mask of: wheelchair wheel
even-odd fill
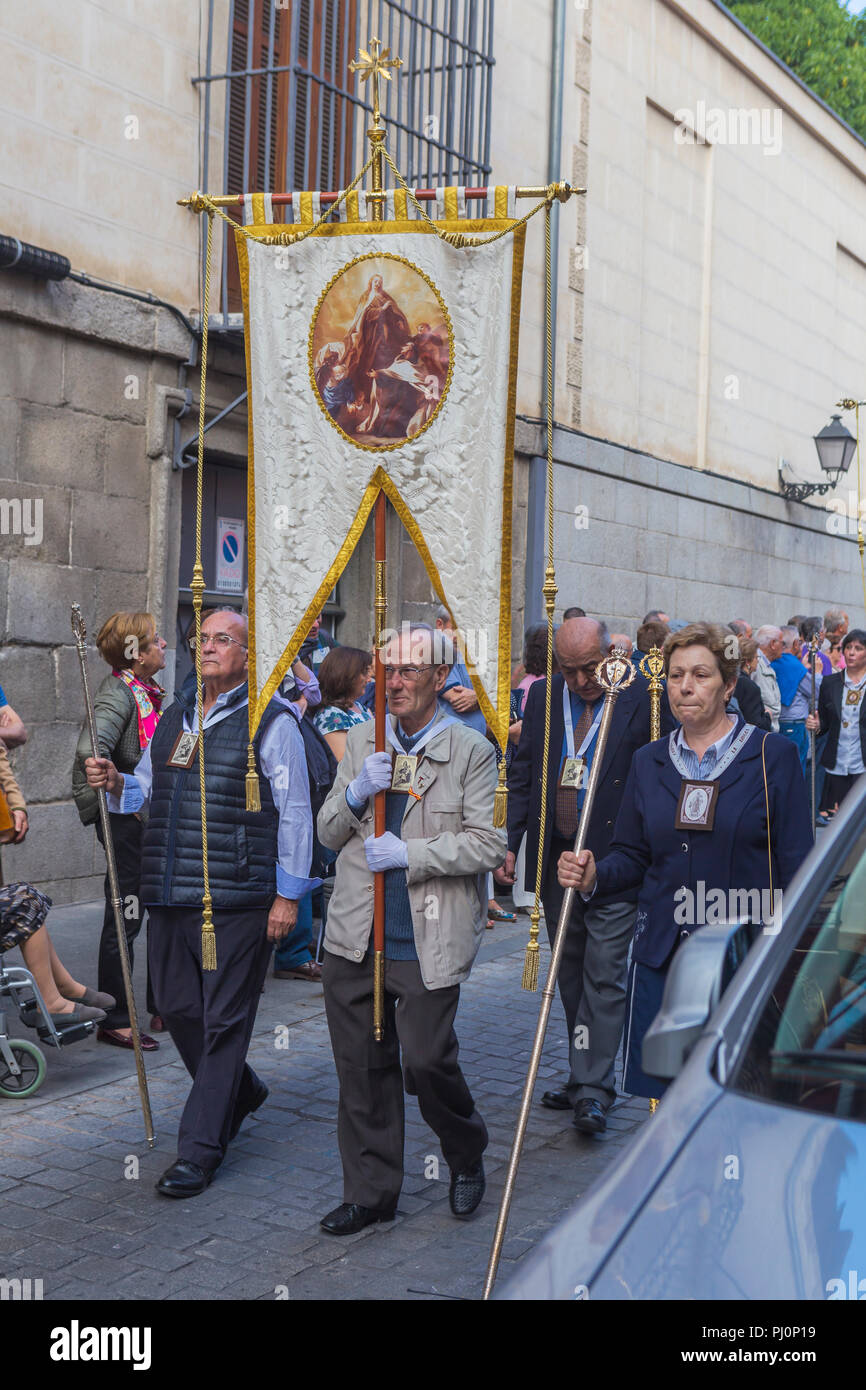
[[[38,1090],[45,1078],[47,1067],[44,1055],[36,1045],[24,1039],[8,1039],[8,1045],[15,1057],[15,1061],[21,1069],[19,1076],[15,1076],[0,1053],[0,1096],[12,1099],[22,1099],[30,1097]]]

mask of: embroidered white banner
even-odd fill
[[[455,249],[422,223],[328,225],[295,245],[270,244],[261,239],[281,228],[256,228],[252,235],[237,234],[246,321],[249,401],[249,560],[251,639],[251,690],[256,722],[358,542],[380,489],[385,491],[419,550],[434,589],[466,636],[463,654],[488,723],[503,743],[507,734],[510,681],[511,541],[514,402],[524,228],[487,245]],[[460,230],[488,234],[507,221],[461,222]],[[399,626],[401,616],[389,602],[389,622]]]

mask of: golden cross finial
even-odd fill
[[[372,75],[373,81],[373,95],[374,123],[378,124],[380,117],[380,105],[378,80],[380,75],[387,81],[391,81],[391,68],[401,68],[403,59],[397,57],[391,58],[389,46],[381,51],[380,39],[374,37],[368,42],[372,53],[360,48],[359,57],[348,65],[351,72],[360,72],[362,81],[367,81]]]

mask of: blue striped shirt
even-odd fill
[[[686,768],[686,776],[696,780],[705,780],[710,778],[718,762],[728,750],[737,732],[738,724],[736,719],[728,733],[707,748],[700,760],[686,741],[683,726],[679,728],[676,736],[675,745]]]

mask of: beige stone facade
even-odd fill
[[[594,0],[587,272],[583,332],[584,366],[579,418],[586,432],[682,464],[775,490],[780,456],[803,477],[818,472],[812,436],[826,423],[840,394],[858,395],[866,356],[866,319],[856,313],[866,291],[866,147],[709,0]],[[685,134],[697,122],[708,143],[686,143]]]

